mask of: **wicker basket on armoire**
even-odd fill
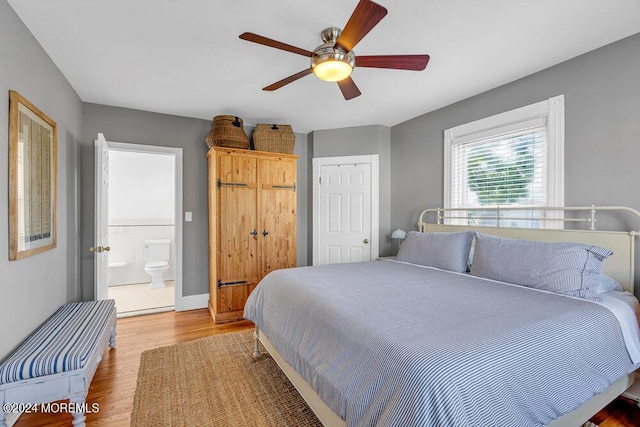
[[[258,124],[255,129],[253,135],[254,150],[258,151],[275,152],[288,154],[292,154],[295,141],[295,135],[292,129],[291,125],[275,124]]]
[[[237,116],[225,115],[218,115],[213,118],[212,128],[206,139],[208,147],[218,146],[243,149],[248,149],[250,145],[249,140],[243,128],[243,120]]]

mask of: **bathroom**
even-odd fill
[[[109,150],[109,220],[108,234],[110,250],[109,254],[108,297],[115,299],[119,317],[174,310],[175,256],[175,164],[173,156],[161,154],[130,151]]]

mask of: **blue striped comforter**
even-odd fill
[[[619,323],[607,308],[592,302],[481,279],[465,275],[394,262],[377,262],[308,267],[274,271],[264,278],[250,296],[245,307],[245,317],[256,323],[284,358],[313,388],[330,408],[351,426],[532,426],[544,425],[577,407],[635,368],[627,354]]]

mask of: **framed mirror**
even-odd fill
[[[15,91],[10,91],[9,126],[9,231],[10,237],[9,260],[16,260],[48,250],[56,247],[56,220],[57,124],[36,107]]]

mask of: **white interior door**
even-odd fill
[[[94,294],[96,299],[107,299],[109,295],[109,242],[109,154],[110,150],[126,151],[155,154],[168,154],[174,157],[175,165],[175,198],[174,202],[175,216],[175,229],[174,240],[175,256],[174,271],[175,275],[174,290],[174,310],[179,311],[206,307],[206,301],[203,305],[199,298],[185,306],[183,301],[182,290],[182,275],[183,197],[182,193],[183,181],[183,156],[181,148],[166,147],[132,144],[119,142],[107,141],[102,133],[98,133],[98,137],[95,141],[95,239],[94,246],[89,249],[95,253],[95,287]],[[203,302],[209,298],[206,294]]]
[[[372,156],[359,156],[333,159],[314,159],[314,171],[316,192],[314,214],[314,255],[314,265],[370,261],[378,257],[377,188],[377,162],[372,161]]]
[[[94,245],[90,250],[94,253],[95,259],[94,269],[95,279],[95,289],[94,294],[96,300],[108,299],[108,256],[109,252],[108,231],[108,202],[109,180],[108,174],[109,170],[109,147],[103,133],[99,133],[95,142],[95,240]]]

